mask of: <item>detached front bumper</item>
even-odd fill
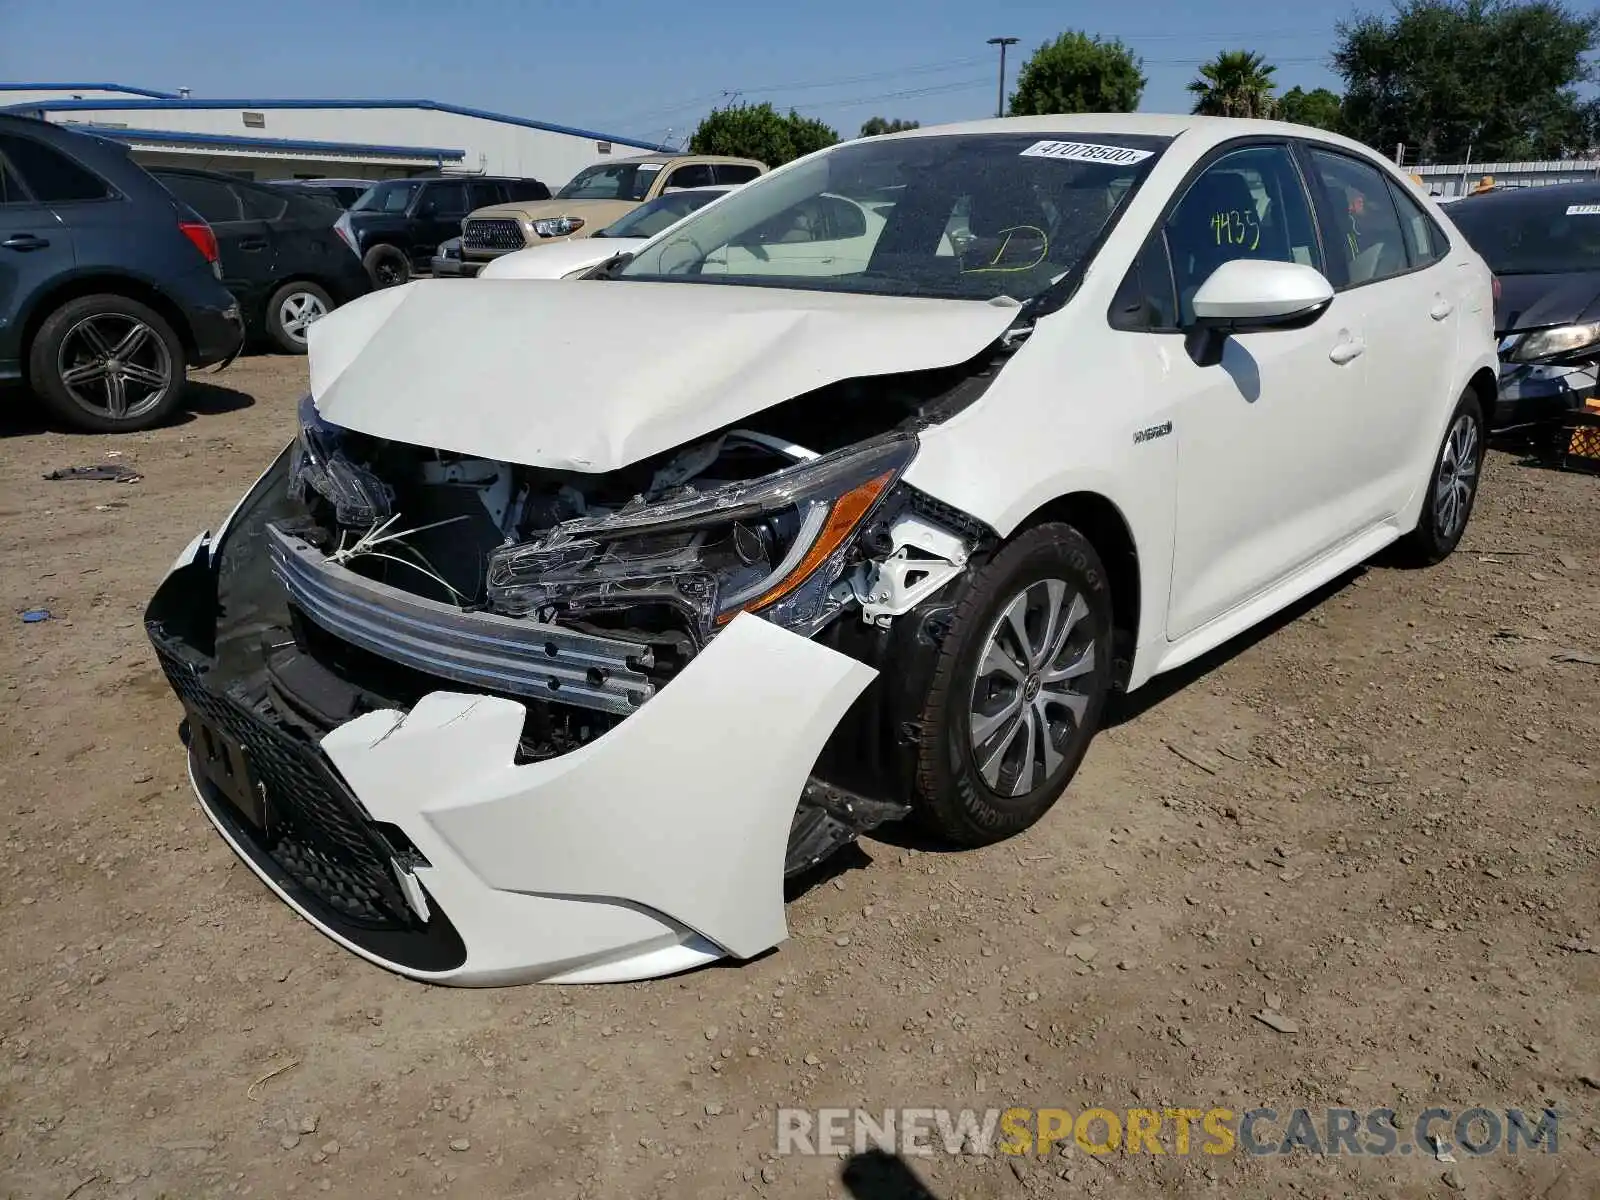
[[[188,714],[190,770],[203,810],[230,845],[270,888],[327,936],[370,961],[416,979],[460,985],[620,981],[670,973],[724,956],[751,958],[786,938],[783,886],[785,854],[799,798],[824,744],[876,672],[855,660],[753,616],[741,616],[643,706],[587,745],[555,758],[517,762],[526,706],[504,697],[439,690],[426,695],[407,711],[370,711],[313,740],[208,677],[206,623],[216,626],[218,565],[207,539],[198,539],[175,566],[150,605],[149,628],[163,666]]]

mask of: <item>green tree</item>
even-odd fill
[[[1343,131],[1386,152],[1403,142],[1411,155],[1442,162],[1463,162],[1469,151],[1474,162],[1553,158],[1587,149],[1592,136],[1576,87],[1595,73],[1585,57],[1600,44],[1600,13],[1571,11],[1557,0],[1401,0],[1392,16],[1363,15],[1340,25],[1333,64],[1347,83],[1342,110]]]
[[[754,158],[775,167],[839,141],[837,132],[822,122],[804,117],[792,110],[786,116],[777,112],[769,102],[757,104],[741,104],[712,110],[696,129],[690,140],[689,149],[697,154],[718,154]]]
[[[873,116],[862,124],[859,136],[864,138],[883,134],[901,132],[920,128],[920,122],[914,120],[886,119],[880,116]]]
[[[1078,31],[1069,31],[1042,45],[1022,67],[1010,103],[1010,115],[1044,115],[1081,112],[1133,112],[1137,107],[1146,82],[1141,61],[1118,39],[1103,40]]]
[[[1188,90],[1196,96],[1193,112],[1205,115],[1248,118],[1270,118],[1275,110],[1273,75],[1276,69],[1260,55],[1247,50],[1220,51],[1216,58],[1200,67],[1199,76],[1188,84]]]
[[[1341,130],[1341,97],[1327,88],[1317,88],[1308,92],[1296,85],[1278,99],[1277,116],[1282,120],[1336,132]]]

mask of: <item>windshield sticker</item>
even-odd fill
[[[1567,206],[1566,215],[1571,216],[1581,215],[1600,216],[1600,204],[1579,204]]]
[[[647,174],[659,172],[663,169],[664,164],[656,163],[640,164],[637,168],[637,172],[643,174]]]
[[[1064,161],[1097,162],[1119,165],[1132,165],[1143,161],[1153,156],[1153,151],[1101,144],[1047,140],[1037,142],[1022,151],[1021,156],[1046,158]]]

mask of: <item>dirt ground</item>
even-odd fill
[[[911,1195],[908,1171],[934,1196],[1529,1197],[1588,1200],[1600,1189],[1600,667],[1561,654],[1600,655],[1600,480],[1536,469],[1496,451],[1462,552],[1426,573],[1376,566],[1326,590],[1255,636],[1124,702],[1064,801],[1028,835],[980,852],[948,853],[874,840],[842,855],[789,905],[791,940],[760,960],[632,986],[465,991],[419,986],[369,966],[320,937],[237,863],[195,808],[175,731],[180,714],[141,630],[142,605],[191,535],[218,520],[289,436],[304,363],[262,356],[201,378],[195,414],[170,428],[114,438],[53,433],[8,395],[0,409],[0,833],[0,1196],[61,1198],[334,1195],[797,1197]],[[1372,1157],[1060,1153],[1023,1159],[967,1154],[872,1160],[775,1155],[775,1108],[785,1107],[1313,1108],[1395,1108],[1403,1132],[1425,1107],[1558,1110],[1556,1153]],[[142,483],[44,482],[44,470],[109,460],[137,467]]]

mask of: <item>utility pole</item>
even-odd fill
[[[1003,117],[1005,104],[1005,87],[1006,59],[1007,47],[1018,43],[1019,39],[1015,37],[994,37],[987,40],[987,44],[999,46],[1000,51],[999,66],[999,87],[996,114],[997,117]]]

